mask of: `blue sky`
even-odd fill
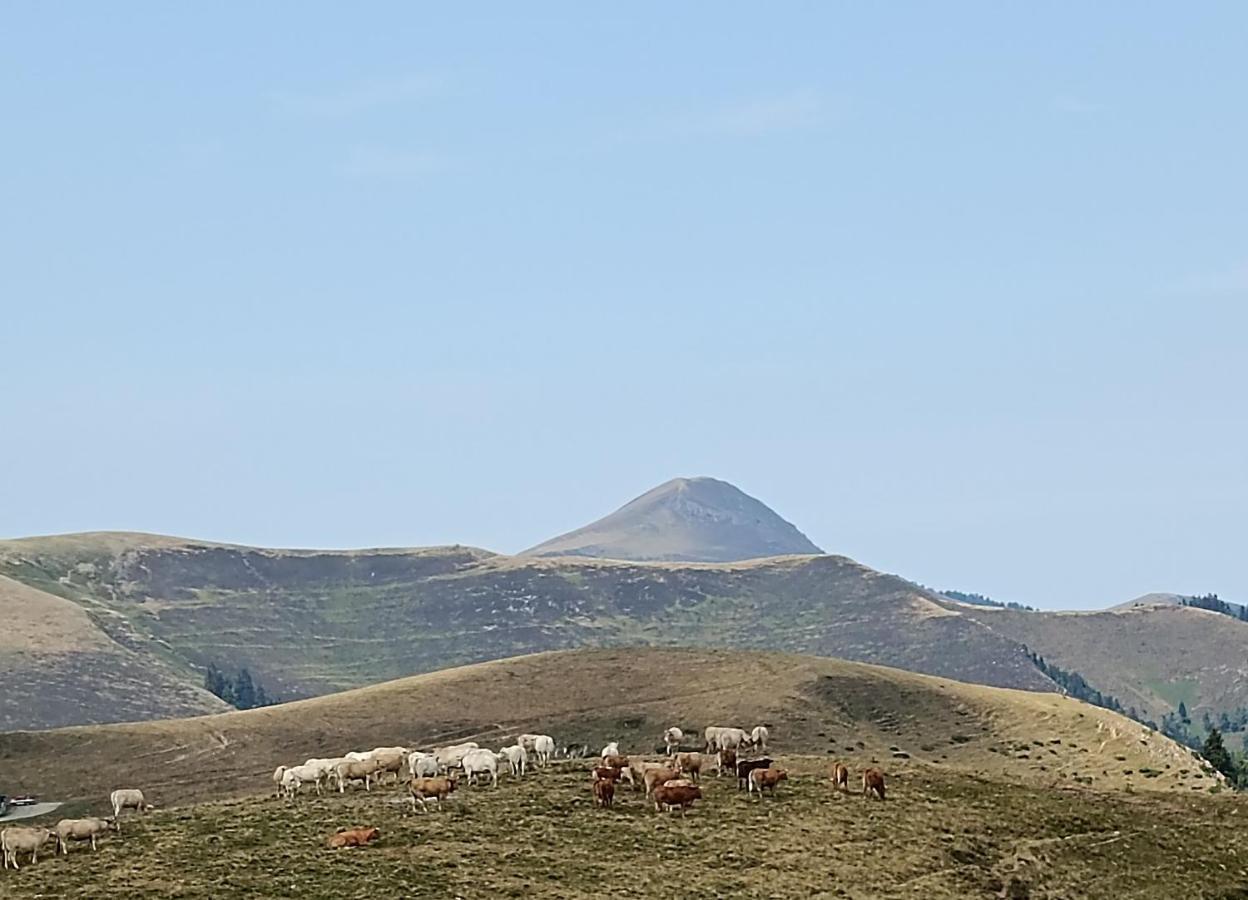
[[[350,546],[463,542],[511,552],[588,521],[672,475],[715,474],[760,497],[826,548],[920,581],[1048,607],[1099,607],[1149,590],[1210,591],[1245,602],[1248,283],[1248,7],[1238,3],[1166,4],[636,4],[590,11],[585,4],[482,4],[471,10],[303,3],[191,7],[187,4],[9,4],[0,31],[0,96],[7,116],[0,151],[0,380],[5,401],[0,452],[0,536],[124,528],[271,545]]]

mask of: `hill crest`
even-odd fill
[[[1042,784],[1188,791],[1216,784],[1187,749],[1117,714],[1056,694],[993,688],[860,663],[790,653],[682,648],[551,651],[454,668],[268,708],[183,719],[0,734],[0,780],[34,792],[71,798],[101,796],[133,774],[133,760],[144,759],[144,783],[163,804],[266,791],[274,765],[374,746],[433,746],[471,738],[488,747],[503,746],[524,730],[551,733],[559,744],[577,741],[596,747],[616,739],[632,753],[653,754],[665,728],[675,723],[696,736],[706,724],[768,725],[779,753],[850,756],[862,763],[884,759],[891,768],[927,765]],[[673,673],[678,673],[683,689],[673,691]]]

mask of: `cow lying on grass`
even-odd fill
[[[326,845],[331,849],[337,849],[353,847],[362,847],[375,840],[379,837],[380,833],[376,827],[358,827],[341,831],[329,837]]]

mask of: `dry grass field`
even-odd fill
[[[257,796],[167,810],[128,820],[123,837],[110,836],[96,854],[82,847],[0,878],[0,896],[16,898],[306,898],[310,900],[536,897],[789,898],[1151,898],[1248,897],[1248,852],[1238,849],[1232,833],[1248,808],[1229,796],[1106,793],[986,780],[929,766],[913,766],[891,776],[886,803],[832,791],[822,757],[780,757],[794,778],[760,803],[739,792],[730,779],[703,778],[706,797],[685,816],[656,812],[640,795],[623,788],[613,809],[595,809],[590,800],[587,762],[565,762],[518,782],[505,777],[498,788],[462,788],[442,812],[411,813],[395,788],[283,801]],[[339,827],[373,824],[383,833],[378,843],[360,850],[329,851],[323,841]]]
[[[581,740],[595,747],[617,738],[635,750],[655,748],[665,727],[675,723],[696,734],[708,724],[767,724],[786,752],[882,763],[897,771],[920,764],[1041,785],[1203,793],[1220,788],[1188,750],[1118,715],[1056,694],[990,688],[863,664],[799,655],[742,651],[623,649],[545,653],[452,669],[276,707],[187,719],[0,734],[0,780],[9,793],[30,792],[58,799],[92,799],[138,779],[161,805],[249,794],[278,765],[363,747],[398,745],[421,747],[468,739],[496,748],[522,731],[546,731],[562,743]]]
[[[589,897],[914,897],[1248,897],[1248,857],[1241,857],[1234,836],[1248,808],[1209,775],[1189,752],[1117,715],[1057,695],[989,688],[856,663],[763,652],[641,649],[547,653],[460,668],[273,708],[190,719],[0,735],[0,785],[70,802],[53,817],[104,812],[112,788],[140,786],[161,809],[127,823],[124,837],[111,836],[97,854],[77,847],[69,858],[51,858],[0,879],[0,897],[234,898]],[[768,723],[775,756],[793,775],[775,797],[753,802],[728,779],[707,778],[706,796],[686,818],[656,813],[639,795],[623,789],[611,811],[592,808],[586,761],[564,761],[521,781],[459,791],[445,811],[413,815],[395,788],[283,802],[267,796],[274,765],[399,742],[422,747],[471,737],[496,748],[520,731],[537,730],[596,747],[616,738],[634,755],[654,754],[663,727]],[[826,774],[832,760],[844,760],[854,773],[878,764],[889,776],[887,802],[833,792]],[[382,840],[366,849],[332,852],[322,846],[329,834],[351,825],[376,825]]]

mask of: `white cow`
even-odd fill
[[[750,742],[756,750],[765,752],[767,748],[766,744],[769,737],[769,731],[766,726],[760,725],[754,728],[750,735]]]
[[[679,727],[673,726],[665,730],[663,737],[665,747],[666,755],[670,756],[677,752],[680,745],[684,738],[684,733]]]
[[[475,742],[463,742],[463,743],[435,749],[433,754],[439,766],[445,769],[450,769],[460,766],[462,760],[469,751],[479,749],[479,744]]]
[[[539,735],[535,743],[535,752],[537,757],[537,761],[540,766],[545,767],[553,756],[555,751],[555,741],[551,736],[545,735]]]
[[[432,777],[438,774],[437,762],[432,754],[413,750],[406,756],[407,768],[411,777]]]
[[[292,799],[298,794],[303,784],[313,784],[318,796],[322,796],[322,788],[329,774],[332,770],[332,766],[327,766],[328,760],[313,760],[303,765],[286,768],[281,777],[280,786],[287,798]]]
[[[750,734],[741,728],[709,726],[704,730],[705,744],[704,752],[709,753],[724,749],[736,749],[745,743],[750,743]]]
[[[537,764],[544,767],[554,755],[555,747],[554,739],[550,735],[526,734],[518,735],[516,744],[522,747],[530,754],[535,755]]]
[[[461,764],[468,784],[475,784],[475,775],[482,774],[490,776],[492,786],[497,787],[498,779],[498,755],[487,749],[471,749],[462,757]]]
[[[119,789],[113,791],[110,796],[110,803],[112,807],[117,833],[121,834],[120,813],[126,809],[134,809],[141,814],[156,808],[146,801],[143,792],[137,789]]]
[[[618,741],[612,741],[603,748],[601,752],[601,757],[605,759],[610,756],[617,756],[621,755]]]
[[[501,748],[500,755],[506,758],[509,763],[511,774],[517,777],[523,777],[526,771],[528,754],[524,747],[518,744]]]

